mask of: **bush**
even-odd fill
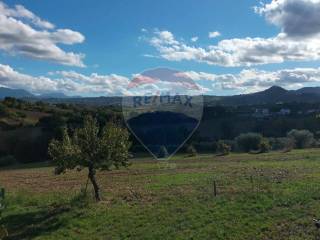
[[[0,117],[5,117],[9,115],[9,111],[7,107],[1,103],[0,106]]]
[[[25,113],[21,112],[16,112],[16,115],[21,118],[26,118],[27,116]]]
[[[198,142],[193,144],[193,145],[197,151],[197,152],[204,153],[211,153],[216,152],[217,146],[217,142],[212,142],[214,143],[208,141],[204,141],[202,142]]]
[[[6,155],[8,156],[4,156],[0,158],[0,167],[5,167],[13,165],[17,163],[16,159],[11,155]]]
[[[240,135],[235,139],[240,150],[246,152],[255,151],[259,150],[263,138],[261,134],[253,133],[245,133],[247,134],[242,134]]]
[[[157,157],[160,158],[166,158],[170,155],[169,154],[166,147],[165,146],[161,146],[158,153]]]
[[[237,149],[237,144],[235,140],[223,140],[224,143],[230,146],[231,150],[229,151],[233,152],[231,151],[236,151]]]
[[[194,146],[193,145],[189,145],[186,150],[186,151],[188,155],[188,156],[193,157],[197,155],[197,152]]]
[[[314,134],[307,130],[299,130],[293,129],[286,135],[290,138],[293,139],[295,146],[296,147],[300,149],[309,147],[313,144],[314,140]]]
[[[260,153],[265,153],[270,151],[271,147],[269,142],[268,139],[264,138],[263,138],[260,144],[259,149]]]
[[[282,150],[289,151],[294,148],[294,146],[295,144],[293,139],[292,138],[284,137],[282,138],[270,138],[269,140],[271,147],[272,150]]]
[[[217,148],[217,152],[221,155],[227,155],[229,154],[231,150],[231,146],[225,143],[224,141],[220,140],[219,142],[218,140]]]

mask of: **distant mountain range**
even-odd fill
[[[7,97],[23,98],[34,97],[34,95],[30,93],[29,92],[22,89],[13,89],[2,87],[0,87],[0,99]]]
[[[245,94],[230,96],[211,96],[207,95],[203,97],[206,105],[214,105],[218,104],[225,105],[253,105],[264,104],[296,102],[302,102],[311,103],[320,102],[320,87],[307,87],[296,90],[287,90],[278,86],[273,86],[263,91],[249,94]],[[2,87],[0,87],[0,99],[7,97],[11,97],[34,100],[40,99],[52,103],[72,103],[94,105],[121,105],[122,101],[122,97],[83,97],[75,96],[71,97],[59,92],[49,93],[41,95],[35,95],[23,89],[13,89]]]
[[[44,99],[59,98],[57,99],[65,98],[69,98],[69,96],[68,96],[63,93],[57,92],[47,93],[40,95],[35,95],[23,89],[14,89],[2,87],[0,87],[0,99],[4,99],[5,97],[24,98],[39,98]]]
[[[320,102],[320,87],[309,87],[303,88],[296,90],[287,90],[281,87],[277,86],[272,86],[272,87],[260,92],[253,93],[249,94],[236,95],[232,96],[218,97],[206,96],[205,99],[206,104],[218,102],[225,105],[246,105],[267,104],[278,103],[283,102],[281,103],[296,102],[310,102],[308,103],[316,102]]]

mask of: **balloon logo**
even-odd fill
[[[202,118],[203,112],[203,97],[200,89],[187,73],[167,68],[158,68],[149,70],[135,76],[129,84],[127,89],[130,96],[123,97],[122,106],[124,119],[129,129],[141,144],[157,159],[168,159],[174,155],[187,141],[191,137],[198,127]]]

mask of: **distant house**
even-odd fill
[[[279,115],[290,115],[291,114],[291,110],[286,108],[282,108],[279,112]]]
[[[255,111],[253,115],[253,117],[260,118],[266,117],[270,116],[270,112],[269,109],[265,108],[261,109],[255,109]]]
[[[262,114],[268,116],[270,114],[269,109],[265,108],[263,109],[262,110]]]
[[[317,113],[320,111],[317,109],[310,109],[305,113],[310,114]]]

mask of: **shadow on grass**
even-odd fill
[[[59,217],[61,215],[70,211],[69,207],[60,206],[56,206],[43,210],[39,210],[32,212],[14,214],[3,218],[1,222],[5,224],[10,235],[4,240],[13,240],[32,239],[38,236],[42,236],[58,229],[64,224]]]
[[[21,164],[17,164],[9,166],[4,167],[0,167],[0,171],[20,170],[32,169],[37,168],[42,168],[53,167],[54,165],[50,162],[40,162],[38,163],[33,163]]]

